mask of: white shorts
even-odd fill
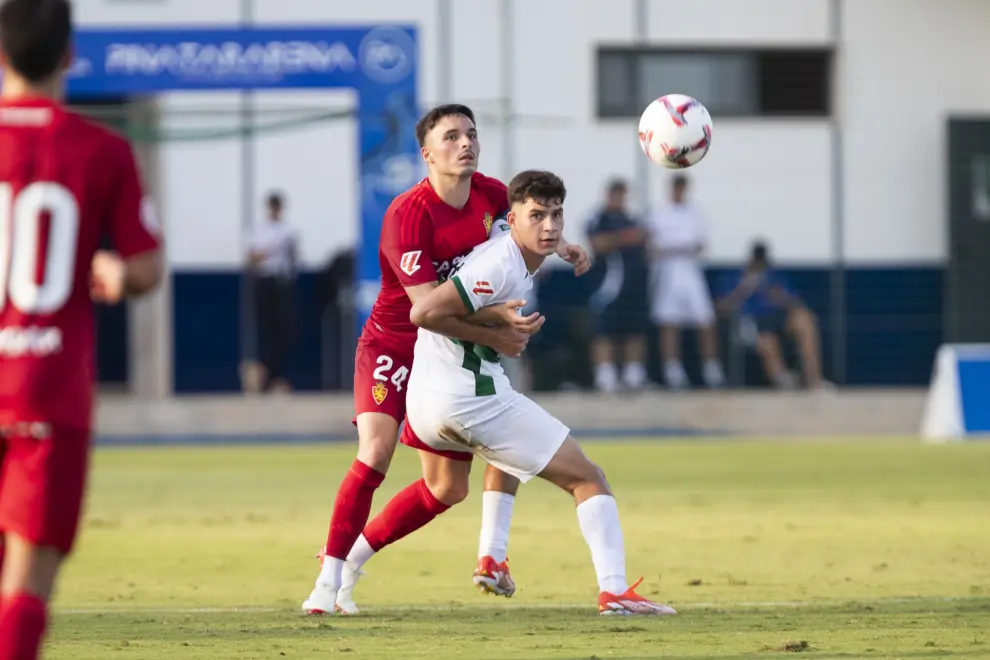
[[[657,270],[651,309],[651,316],[654,323],[664,326],[681,326],[698,327],[711,325],[715,318],[714,310],[710,294],[703,274],[700,268],[691,264],[675,263],[663,265]]]
[[[461,396],[411,388],[408,392],[406,422],[421,442],[436,451],[469,453],[476,455],[502,471],[515,477],[524,483],[541,473],[570,434],[570,429],[536,403],[516,391],[510,391],[489,396]]]

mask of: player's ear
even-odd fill
[[[432,158],[429,150],[426,146],[422,146],[420,152],[421,150],[421,155],[424,161],[428,163],[431,162]]]
[[[74,44],[71,40],[67,46],[61,65],[63,71],[67,71],[71,69],[73,63],[75,58],[75,48]]]
[[[514,227],[517,217],[515,211],[510,209],[506,216],[506,220],[510,227]]]

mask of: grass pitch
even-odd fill
[[[542,482],[524,486],[518,497],[509,554],[519,590],[511,601],[478,594],[469,581],[475,562],[480,509],[477,493],[423,530],[372,558],[357,594],[364,613],[353,618],[305,618],[297,612],[319,569],[314,554],[322,543],[335,490],[353,456],[354,446],[173,449],[109,449],[98,452],[82,538],[61,582],[46,659],[171,659],[390,658],[469,659],[558,658],[776,658],[804,652],[816,658],[990,658],[990,442],[934,447],[908,441],[758,443],[696,440],[688,442],[585,442],[586,451],[605,468],[618,497],[626,539],[629,578],[646,577],[641,591],[679,608],[679,616],[659,620],[595,617],[596,580],[568,497]],[[419,475],[416,453],[401,447],[375,506]]]

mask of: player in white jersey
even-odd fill
[[[508,235],[476,247],[450,279],[414,304],[410,319],[420,328],[415,348],[414,366],[408,382],[408,399],[405,431],[441,454],[421,451],[424,479],[451,479],[466,495],[471,462],[454,458],[475,455],[524,482],[537,475],[557,485],[574,496],[581,531],[590,548],[600,590],[598,606],[599,614],[675,614],[673,609],[639,596],[626,582],[625,555],[616,502],[601,469],[585,456],[565,425],[528,398],[513,390],[499,362],[500,356],[489,348],[453,340],[431,331],[453,317],[464,318],[485,307],[509,303],[506,307],[520,307],[532,290],[534,273],[557,248],[564,222],[563,207],[566,190],[560,178],[550,172],[526,171],[516,176],[509,185]]]

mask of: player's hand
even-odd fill
[[[528,303],[524,300],[514,300],[506,303],[501,306],[504,317],[505,324],[520,332],[530,335],[536,334],[544,324],[546,318],[537,312],[524,316],[521,313],[522,308]]]
[[[563,259],[574,267],[574,272],[576,276],[581,276],[587,273],[591,267],[591,262],[586,252],[580,245],[565,243],[561,243],[558,249],[557,254]]]
[[[125,267],[123,259],[115,253],[107,251],[98,251],[93,258],[91,267],[90,294],[92,300],[99,303],[116,304],[124,297]]]
[[[510,357],[519,357],[525,349],[530,339],[530,334],[519,331],[508,325],[503,325],[493,329],[495,333],[494,340],[491,344],[491,348],[503,355]]]

